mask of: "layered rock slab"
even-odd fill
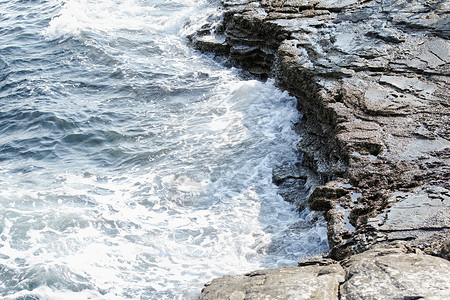
[[[204,288],[199,299],[209,300],[280,299],[294,299],[298,300],[311,299],[319,300],[356,299],[437,299],[447,299],[450,295],[450,278],[447,273],[450,268],[450,262],[444,259],[418,253],[405,253],[405,249],[399,248],[382,248],[369,250],[361,254],[355,255],[343,261],[339,264],[330,260],[313,259],[308,262],[302,261],[298,267],[283,267],[275,269],[256,271],[245,275],[227,276],[214,280]]]
[[[214,280],[204,288],[199,299],[204,300],[210,300],[225,299],[229,300],[260,299],[316,299],[327,300],[338,299],[339,283],[343,281],[345,273],[342,267],[336,263],[324,266],[284,267],[275,269],[256,271],[245,275],[235,276],[226,276],[222,278]]]
[[[448,299],[450,296],[450,279],[448,275],[448,271],[450,267],[450,262],[446,260],[428,255],[412,253],[404,253],[401,249],[396,248],[392,249],[377,249],[369,250],[361,254],[355,255],[346,260],[341,263],[346,270],[346,280],[340,287],[340,299],[387,299]]]

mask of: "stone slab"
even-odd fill
[[[353,256],[343,263],[347,271],[346,282],[341,285],[340,291],[342,300],[375,299],[379,300],[404,299],[433,299],[437,300],[450,299],[450,278],[449,274],[450,266],[450,262],[444,259],[423,254],[405,253],[400,249],[396,248],[394,249],[375,249]]]
[[[293,266],[252,272],[246,275],[226,276],[214,280],[203,289],[200,300],[232,300],[281,299],[304,300],[308,299],[325,300],[335,300],[338,296],[339,285],[344,279],[345,272],[341,266],[337,264],[332,264],[328,265],[317,265],[298,267]]]

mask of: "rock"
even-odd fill
[[[210,35],[206,35],[202,36],[198,36],[196,39],[196,47],[197,49],[209,52],[214,52],[218,54],[225,54],[229,52],[229,46],[226,42],[224,36]]]
[[[329,257],[340,260],[370,251],[375,247],[391,247],[399,243],[410,252],[423,252],[449,259],[450,161],[450,41],[449,5],[443,0],[385,0],[362,1],[350,0],[232,0],[223,2],[224,15],[220,30],[202,30],[191,38],[193,44],[204,50],[210,49],[231,59],[233,63],[262,78],[270,76],[276,78],[278,85],[297,97],[299,109],[303,116],[296,129],[299,135],[298,149],[303,159],[299,165],[274,171],[274,178],[284,198],[299,205],[300,210],[306,202],[312,210],[323,211],[328,225]],[[411,293],[400,295],[404,285],[395,286],[392,291],[402,299],[434,298],[421,283]],[[355,280],[347,276],[347,286],[340,291],[351,293],[356,298],[362,296],[350,286],[356,286],[356,278],[363,278],[367,282],[378,282],[363,271],[354,272]],[[413,256],[399,252],[381,256],[397,270],[392,258],[397,257],[401,263],[417,259],[432,262],[428,256]],[[434,274],[422,264],[417,264],[416,277],[409,273],[412,281],[420,282],[421,267],[427,270],[429,279],[441,282],[440,274]],[[395,283],[407,280],[399,273],[390,273],[379,282],[385,286],[388,277]],[[249,288],[238,290],[247,296]],[[371,289],[365,289],[366,295],[373,295]],[[208,33],[222,37],[207,38]],[[240,278],[246,282],[251,280],[249,276]],[[380,271],[381,263],[373,271]],[[383,291],[373,288],[375,294]]]
[[[278,194],[282,196],[285,201],[295,204],[298,208],[299,212],[307,208],[308,204],[306,200],[308,195],[309,191],[308,187],[306,185],[306,181],[302,179],[294,179],[290,178],[285,180],[278,185]]]
[[[402,197],[402,201],[391,199],[387,201],[398,202],[377,217],[380,221],[377,230],[391,233],[396,231],[417,230],[431,231],[445,229],[450,229],[450,197],[444,194],[440,197],[430,197],[424,190],[410,194],[398,192],[391,197]]]
[[[347,272],[345,281],[340,288],[340,299],[435,299],[448,299],[450,296],[450,278],[447,271],[450,270],[450,262],[444,259],[422,254],[406,253],[397,248],[393,249],[387,249],[375,249],[367,251],[361,254],[355,255],[342,263]]]
[[[344,187],[339,183],[334,181],[330,181],[325,185],[317,187],[313,192],[309,198],[309,205],[311,209],[316,210],[321,210],[325,211],[330,209],[335,206],[334,202],[336,202],[339,198],[348,194],[349,190]]]
[[[341,133],[337,133],[337,138],[340,148],[345,150],[349,153],[354,153],[354,152],[365,155],[369,154],[376,156],[382,152],[383,146],[381,138],[381,129],[379,125],[373,122],[366,122],[362,121],[360,122],[344,122],[340,124]],[[366,91],[367,94],[370,90]],[[366,101],[366,94],[365,98]]]
[[[256,271],[245,275],[227,276],[214,280],[203,289],[199,300],[242,299],[312,299],[322,300],[331,299],[337,299],[338,295],[339,284],[344,280],[345,273],[342,267],[338,264],[332,264],[319,266],[315,265],[299,267],[282,267],[275,269]]]
[[[328,265],[335,264],[338,262],[329,258],[324,257],[320,255],[313,255],[315,256],[306,257],[299,261],[298,266],[311,266],[309,265],[323,266]]]
[[[278,167],[273,170],[273,175],[272,177],[275,184],[278,185],[278,193],[282,196],[285,201],[296,204],[300,212],[307,207],[307,196],[311,188],[316,185],[316,179],[310,180],[308,182],[308,174],[310,179],[313,177],[313,174],[309,174],[305,169],[298,164],[293,164],[289,163]]]
[[[336,261],[317,256],[302,260],[299,267],[282,267],[275,269],[255,271],[245,275],[227,276],[214,280],[205,286],[199,299],[203,300],[211,299],[335,299],[447,299],[450,295],[450,280],[448,273],[450,262],[444,259],[420,253],[407,253],[405,248],[393,247],[389,248],[375,248],[343,260],[340,264]]]
[[[307,178],[307,174],[305,174],[305,171],[301,169],[299,165],[292,164],[288,163],[278,167],[273,170],[273,172],[272,176],[274,183],[278,185],[285,181],[289,179],[302,179],[306,180]]]
[[[365,225],[364,236],[371,237],[371,241],[365,240],[365,248],[371,247],[376,244],[383,245],[391,243],[395,241],[405,241],[407,246],[413,249],[420,249],[426,253],[443,257],[448,259],[448,254],[446,248],[446,244],[450,239],[450,197],[439,192],[446,191],[442,188],[424,190],[423,188],[419,188],[410,192],[399,192],[393,193],[387,201],[394,204],[390,207],[375,217],[368,219]]]
[[[440,251],[441,256],[446,259],[449,260],[450,260],[450,238],[447,237],[446,241],[443,243],[442,244]]]

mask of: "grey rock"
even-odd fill
[[[305,179],[306,181],[307,175],[306,173],[305,175],[305,171],[301,169],[299,165],[288,163],[283,165],[282,165],[274,169],[273,172],[272,176],[273,180],[276,184],[280,184],[284,181],[288,179]]]
[[[342,263],[347,272],[346,277],[346,281],[340,286],[340,299],[434,299],[446,299],[450,298],[450,278],[447,273],[450,268],[450,262],[444,259],[422,254],[406,253],[397,248],[391,249],[384,249],[369,250],[361,254],[355,255]]]
[[[409,195],[404,194],[403,199],[395,204],[377,217],[381,222],[377,230],[384,231],[422,230],[450,229],[450,197],[443,195],[443,198],[432,198],[426,193],[422,191]],[[399,197],[395,193],[392,197]]]
[[[199,299],[329,299],[447,299],[450,295],[450,280],[448,273],[450,262],[444,259],[420,253],[408,253],[406,248],[392,247],[388,248],[375,248],[343,260],[340,264],[333,260],[317,256],[302,260],[299,267],[282,267],[274,269],[254,271],[245,275],[225,276],[214,280],[205,286]]]
[[[226,42],[225,40],[225,36],[213,35],[208,35],[210,34],[202,36],[197,36],[196,41],[196,47],[197,49],[209,52],[214,52],[220,54],[225,54],[229,52],[229,46]]]
[[[443,37],[447,34],[442,25],[447,22],[448,5],[438,1],[427,2],[394,0],[379,2],[374,1],[362,2],[350,1],[259,1],[226,3],[230,13],[225,12],[224,27],[225,40],[230,49],[229,54],[232,59],[251,72],[276,76],[280,84],[300,99],[298,105],[305,118],[296,130],[301,134],[298,149],[303,155],[302,167],[316,172],[319,182],[334,178],[350,181],[361,196],[353,201],[349,197],[351,189],[344,194],[322,193],[327,186],[319,187],[311,193],[309,204],[312,209],[327,211],[330,244],[339,248],[331,253],[351,253],[370,246],[373,234],[360,238],[367,230],[368,220],[375,217],[394,201],[389,195],[401,188],[413,188],[423,185],[430,173],[440,187],[448,178],[447,160],[437,159],[429,154],[450,147],[450,138],[448,84],[450,43]],[[288,188],[281,192],[288,201],[303,203],[297,199],[310,194],[296,189],[296,183],[281,179],[297,177],[274,174],[274,182],[283,181]],[[351,252],[342,250],[345,245],[351,245]],[[389,239],[385,235],[377,239]],[[374,230],[379,228],[369,225]]]
[[[348,194],[349,190],[344,187],[337,182],[331,181],[324,185],[316,188],[309,198],[309,204],[311,209],[318,210],[327,210],[332,208],[336,205],[334,203],[340,198]]]
[[[320,300],[333,299],[337,299],[338,295],[339,284],[344,280],[345,273],[342,267],[338,264],[331,264],[319,266],[315,265],[299,267],[282,267],[275,269],[256,271],[245,275],[227,276],[214,280],[205,286],[199,299],[203,300],[212,299],[216,300],[225,299],[250,299],[254,300],[259,299],[294,299],[298,300],[307,299],[315,299]]]
[[[306,257],[299,261],[298,266],[311,266],[309,265],[323,266],[328,265],[335,264],[338,262],[329,258],[324,257],[320,255],[313,255],[315,256]]]
[[[202,31],[190,39],[198,48],[227,56],[237,65],[261,77],[274,76],[280,86],[296,96],[303,119],[296,127],[299,137],[297,147],[302,157],[301,165],[274,170],[274,180],[280,187],[280,192],[289,202],[306,203],[302,198],[309,198],[307,202],[312,210],[323,211],[327,222],[331,258],[340,260],[367,252],[366,260],[370,260],[373,247],[389,247],[400,244],[411,252],[422,252],[449,259],[450,159],[450,22],[448,1],[436,0],[373,0],[367,1],[345,0],[264,0],[244,1],[222,1],[225,9],[221,30]],[[379,265],[372,267],[376,275],[383,263],[393,270],[401,270],[408,262],[413,263],[416,273],[408,273],[408,280],[393,271],[380,279],[381,286],[388,288],[388,280],[392,282],[393,299],[406,299],[433,298],[421,280],[423,266],[431,281],[425,281],[438,296],[448,296],[431,282],[439,282],[446,286],[447,281],[441,282],[441,273],[435,273],[421,262],[414,266],[413,260],[435,263],[435,258],[396,251],[388,255],[380,254]],[[365,294],[367,299],[384,299],[383,291],[370,287],[378,280],[366,271],[353,271],[341,289],[341,296],[347,293],[346,299],[364,297],[357,292],[357,277],[368,286],[360,292]],[[251,288],[242,288],[234,297],[248,297]],[[416,289],[404,284],[407,280],[419,282]],[[221,35],[225,38],[205,38],[207,34]],[[251,277],[245,275],[242,280],[250,283]],[[367,264],[354,259],[351,264]],[[395,258],[402,262],[395,266]],[[322,265],[318,260],[312,266]]]

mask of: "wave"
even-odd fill
[[[148,1],[126,0],[121,1],[91,0],[70,0],[63,3],[61,13],[52,19],[49,25],[42,33],[47,39],[65,39],[69,37],[79,37],[84,33],[90,33],[111,35],[115,32],[123,30],[136,34],[164,32],[165,35],[172,30],[179,30],[188,15],[192,14],[196,7],[201,7],[205,1]]]
[[[7,24],[27,32],[26,39],[13,40],[5,30],[0,36],[0,52],[6,77],[0,88],[0,274],[6,285],[0,285],[0,295],[4,298],[74,299],[85,298],[108,299],[138,298],[153,299],[194,299],[204,283],[217,276],[294,263],[304,254],[326,249],[326,231],[314,214],[299,214],[296,207],[283,201],[272,181],[272,170],[276,165],[298,160],[295,145],[297,138],[291,127],[299,119],[295,99],[276,88],[273,81],[246,80],[238,70],[225,68],[216,61],[189,48],[184,37],[185,32],[201,25],[203,12],[215,7],[211,1],[120,0],[114,1],[72,0],[22,1],[0,2],[1,9],[6,7]]]

